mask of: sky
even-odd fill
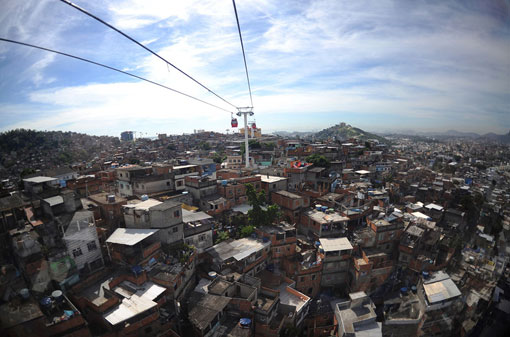
[[[253,119],[263,132],[286,131],[317,131],[343,121],[369,131],[381,132],[404,130],[429,131],[457,130],[461,131],[507,133],[510,129],[510,0],[367,1],[363,0],[237,0],[236,4],[242,31],[253,95]],[[43,51],[0,41],[0,132],[17,128],[72,131],[90,134],[119,136],[122,131],[131,130],[146,135],[191,133],[198,129],[232,133],[229,112],[217,109],[153,85],[107,69]],[[153,50],[237,107],[249,106],[250,102],[234,11],[231,0],[114,0],[76,1],[76,4],[120,29]],[[1,0],[0,5],[0,37],[42,46],[85,58],[127,71],[191,95],[231,111],[236,110],[123,36],[58,0]]]

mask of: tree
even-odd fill
[[[241,237],[247,237],[251,235],[254,231],[254,226],[249,225],[247,226],[242,227],[240,233]]]
[[[229,239],[229,233],[226,231],[223,231],[219,232],[216,239],[215,244],[217,244],[223,241],[225,241]]]
[[[314,154],[307,157],[306,156],[306,161],[310,163],[312,163],[317,167],[323,167],[327,168],[330,166],[330,162],[325,156],[317,154]]]
[[[248,218],[250,225],[254,226],[265,225],[269,225],[280,219],[281,215],[280,209],[278,205],[269,205],[265,210],[261,207],[266,203],[265,191],[257,192],[251,184],[246,184],[246,193],[248,198],[248,202],[252,207],[252,209],[248,211]]]

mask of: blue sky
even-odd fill
[[[453,129],[463,131],[507,133],[510,129],[510,0],[414,1],[354,1],[238,0],[237,4],[251,79],[256,123],[264,131],[287,130],[305,131],[319,130],[342,121],[372,131],[387,131],[403,129],[434,131]],[[124,130],[134,130],[154,136],[158,133],[180,134],[202,129],[224,132],[230,125],[230,114],[193,101],[157,87],[105,69],[42,51],[0,42],[0,131],[16,128],[32,128],[42,130],[67,130],[99,135],[105,134],[117,136]],[[168,1],[137,0],[117,1],[74,1],[145,44],[237,106],[249,106],[249,100],[235,18],[231,0]],[[57,0],[3,0],[0,4],[0,37],[31,43],[87,58],[143,76],[226,108],[230,107],[122,36]]]

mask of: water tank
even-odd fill
[[[61,303],[63,300],[63,294],[61,290],[56,290],[52,292],[52,296],[53,300],[57,303]]]
[[[148,195],[145,194],[141,196],[141,200],[143,201],[147,201],[149,199]]]
[[[19,293],[22,298],[26,300],[27,299],[29,298],[30,294],[28,289],[26,288],[24,288],[20,290]]]
[[[53,302],[51,297],[47,296],[48,297],[43,297],[40,301],[40,305],[41,305],[43,309],[49,309],[52,305]]]
[[[251,319],[249,318],[241,318],[239,324],[240,322],[241,327],[245,328],[249,328],[251,325]]]

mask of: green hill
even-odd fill
[[[323,140],[330,139],[342,141],[354,138],[363,140],[374,139],[378,140],[381,143],[388,143],[388,140],[383,137],[367,132],[361,129],[357,128],[345,123],[341,123],[322,130],[318,132],[314,135],[316,139]]]

